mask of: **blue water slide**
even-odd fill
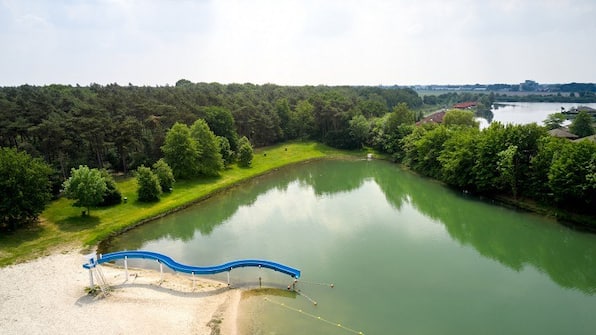
[[[157,252],[137,250],[131,251],[122,251],[105,254],[95,261],[99,264],[125,258],[134,259],[150,259],[159,261],[173,270],[178,272],[201,275],[220,273],[230,271],[235,268],[246,267],[259,267],[266,268],[286,274],[294,278],[299,278],[301,273],[300,270],[273,261],[254,259],[250,259],[236,260],[217,265],[209,266],[193,266],[180,263],[168,256]],[[83,267],[89,269],[95,267],[94,261],[83,265]]]

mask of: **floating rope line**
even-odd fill
[[[280,306],[287,309],[307,316],[313,319],[318,320],[333,326],[338,327],[349,332],[360,335],[364,335],[363,331],[357,331],[351,328],[345,326],[340,323],[337,323],[304,311],[302,309],[298,309],[276,301],[270,299],[266,297],[264,300]]]
[[[334,288],[334,284],[332,283],[327,283],[313,282],[301,280],[297,281],[300,283],[304,283],[308,284],[324,286],[328,286],[332,288]]]
[[[310,298],[310,297],[303,293],[299,290],[295,291],[300,295],[304,297],[316,306],[318,303],[314,300]]]

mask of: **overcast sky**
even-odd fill
[[[22,85],[113,83],[141,85],[171,85],[182,78],[195,82],[244,83],[294,85],[379,85],[517,83],[529,78],[542,83],[581,82],[596,82],[596,0],[394,0],[390,1],[310,0],[179,1],[171,0],[53,0],[41,1],[19,0],[0,0],[0,86]]]

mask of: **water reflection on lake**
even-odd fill
[[[243,334],[346,334],[346,330],[296,312],[300,310],[344,325],[367,334],[591,334],[596,327],[593,312],[596,308],[596,236],[576,232],[540,216],[514,211],[459,194],[433,181],[418,177],[392,164],[376,161],[318,161],[281,170],[214,197],[192,208],[130,231],[114,239],[106,251],[141,248],[165,253],[184,264],[209,265],[240,258],[266,258],[302,269],[302,292],[318,301],[317,307],[302,296],[271,296],[271,300],[294,309],[287,309],[256,296],[243,301],[246,312],[241,319]],[[232,283],[257,285],[259,277],[273,287],[282,287],[290,282],[290,277],[256,269],[232,270]],[[334,289],[306,282],[334,282]]]

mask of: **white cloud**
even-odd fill
[[[60,83],[100,83],[171,84],[183,77],[193,81],[242,82],[292,84],[384,84],[514,82],[531,78],[542,82],[591,81],[596,77],[596,68],[591,60],[596,51],[593,37],[596,33],[596,2],[589,0],[545,1],[475,1],[467,0],[375,1],[329,0],[278,1],[268,0],[246,1],[107,1],[22,1],[0,0],[0,42],[11,50],[0,54],[1,85]]]

